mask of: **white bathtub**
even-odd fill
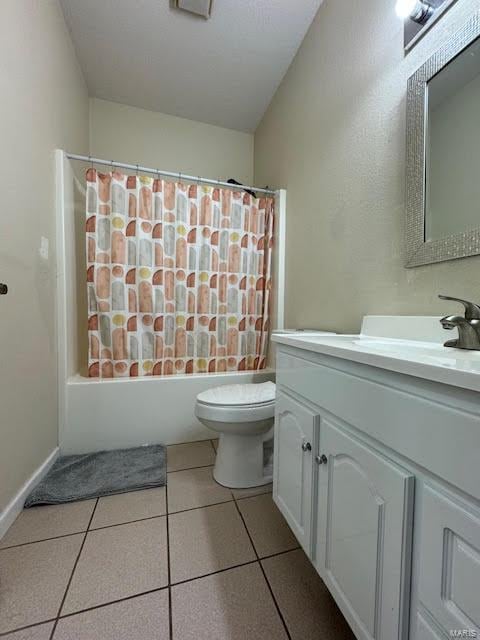
[[[85,281],[84,203],[85,191],[82,165],[74,166],[63,151],[56,150],[56,184],[57,192],[56,225],[58,398],[59,443],[62,453],[77,453],[155,443],[170,444],[212,438],[214,434],[201,425],[194,416],[195,397],[199,392],[218,385],[265,381],[273,378],[273,371],[231,373],[101,380],[90,379],[76,374],[85,366],[87,337],[86,332],[87,303]],[[283,328],[284,303],[284,268],[285,244],[286,191],[280,190],[277,199],[277,215],[273,272],[272,326]]]
[[[198,393],[215,386],[240,383],[261,382],[275,379],[273,370],[267,369],[260,372],[238,372],[227,373],[98,380],[79,376],[69,377],[66,382],[64,416],[60,430],[60,448],[63,454],[83,453],[97,450],[122,448],[152,443],[172,444],[211,438],[216,436],[194,417],[195,400]]]

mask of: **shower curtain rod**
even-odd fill
[[[106,160],[84,155],[69,153],[65,153],[66,157],[72,160],[76,160],[88,162],[92,164],[100,164],[112,167],[116,167],[164,176],[171,177],[195,183],[200,183],[224,187],[236,190],[247,190],[270,195],[276,195],[274,190],[258,188],[246,185],[237,185],[226,182],[189,175],[178,172],[170,172],[142,166],[137,164],[129,164],[110,160]]]

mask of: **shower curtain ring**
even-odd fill
[[[95,168],[94,167],[94,165],[93,161],[92,156],[89,155],[89,157],[88,155],[89,161],[91,165],[91,169]]]
[[[140,165],[136,164],[136,175],[138,178],[139,170],[139,166]]]

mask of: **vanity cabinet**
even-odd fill
[[[420,543],[419,578],[419,598],[422,604],[442,627],[445,631],[456,630],[480,631],[480,511],[474,507],[461,503],[438,487],[426,484],[422,493],[423,500]]]
[[[307,554],[310,555],[312,524],[311,518],[312,514],[313,445],[314,436],[320,415],[300,402],[281,392],[277,395],[276,406],[275,431],[274,476],[274,491],[275,499],[289,525]]]
[[[350,622],[359,639],[402,637],[399,622],[409,586],[403,560],[410,543],[414,480],[412,475],[348,433],[332,420],[325,418],[321,423],[319,441],[320,463],[323,455],[327,460],[319,465],[315,562],[317,569],[344,612],[347,611]]]
[[[301,399],[279,391],[276,404],[274,478],[274,499],[301,545],[314,564],[350,623],[359,640],[401,638],[399,620],[406,593],[408,573],[403,565],[403,550],[409,546],[409,528],[403,525],[412,515],[414,477],[367,446]]]
[[[275,422],[274,499],[359,640],[445,640],[449,637],[480,637],[480,467],[477,460],[480,449],[480,406],[478,394],[418,380],[360,364],[279,344],[277,354],[277,402]],[[466,461],[476,459],[478,464],[466,466]],[[467,630],[470,636],[454,635]]]

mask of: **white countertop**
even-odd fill
[[[443,330],[438,317],[394,316],[365,316],[362,326],[362,332],[357,335],[319,335],[286,334],[272,335],[273,342],[339,358],[474,391],[480,391],[480,352],[443,347],[443,342],[457,337],[456,333]],[[417,334],[421,339],[413,339]]]

